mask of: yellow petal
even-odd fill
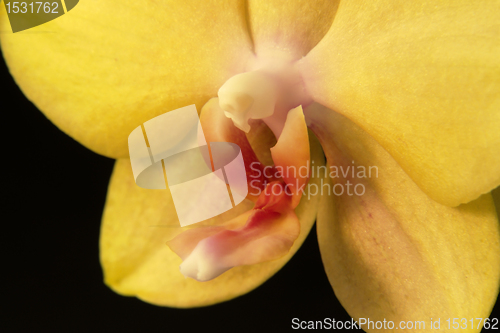
[[[82,1],[69,13],[48,23],[16,34],[0,33],[2,51],[13,76],[27,97],[52,121],[61,129],[87,147],[101,154],[115,158],[128,156],[127,139],[130,132],[142,123],[165,112],[195,103],[199,111],[209,98],[216,96],[218,88],[229,78],[244,69],[247,57],[251,55],[251,42],[247,29],[244,1],[163,1],[150,3],[114,1],[89,1]],[[0,31],[11,31],[6,14],[5,5],[0,7]]]
[[[497,187],[496,189],[491,192],[495,205],[497,212],[497,214],[499,217],[500,220],[500,187]]]
[[[500,229],[491,197],[488,193],[470,203],[453,208],[439,204],[422,192],[393,159],[374,139],[344,116],[320,107],[306,110],[306,116],[315,123],[311,125],[323,145],[328,162],[332,165],[357,166],[355,176],[349,172],[347,178],[331,178],[335,183],[344,184],[348,180],[354,184],[364,184],[366,192],[362,195],[323,196],[318,215],[318,235],[321,253],[327,274],[338,298],[349,314],[356,319],[369,317],[371,321],[392,320],[398,325],[400,321],[425,321],[426,331],[430,331],[430,320],[440,318],[442,330],[448,318],[488,318],[498,293],[500,277]],[[376,166],[379,170],[372,169],[371,179],[358,174],[359,166]]]
[[[297,0],[293,1],[281,0],[252,0],[248,2],[249,25],[257,56],[272,56],[277,53],[279,54],[284,53],[289,54],[292,58],[297,59],[307,54],[324,36],[330,27],[336,12],[340,0]]]
[[[392,1],[360,1],[344,2],[340,5],[333,24],[326,36],[305,58],[301,68],[306,85],[314,100],[346,116],[374,137],[394,158],[423,191],[438,202],[451,206],[470,201],[491,190],[500,184],[500,29],[500,3],[496,1]]]
[[[138,187],[134,182],[129,160],[123,159],[117,161],[110,185],[102,225],[100,247],[102,264],[106,283],[115,291],[123,295],[134,296],[153,304],[177,307],[190,307],[208,305],[230,299],[249,292],[264,282],[284,265],[298,249],[307,235],[315,220],[319,196],[305,196],[295,211],[300,220],[301,226],[300,234],[289,253],[283,257],[273,261],[250,266],[242,266],[234,268],[211,281],[201,282],[184,278],[179,269],[182,260],[166,246],[166,242],[180,233],[172,200],[168,191],[154,190],[146,190]],[[241,207],[203,223],[203,225],[216,225],[251,208],[251,205]],[[322,163],[322,153],[317,141],[312,141],[311,156],[318,163]]]

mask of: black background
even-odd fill
[[[3,252],[2,275],[8,281],[3,283],[2,300],[4,309],[2,323],[7,332],[149,332],[153,331],[178,332],[200,332],[217,330],[223,332],[281,332],[291,330],[292,318],[297,317],[303,320],[321,320],[328,317],[346,321],[351,319],[337,300],[323,270],[314,228],[305,243],[289,263],[273,277],[261,286],[248,294],[227,302],[209,307],[193,309],[177,309],[157,307],[133,298],[117,295],[104,285],[98,254],[98,243],[100,224],[108,182],[114,161],[91,152],[59,130],[30,102],[26,99],[11,77],[2,58],[0,62],[0,108],[4,154],[3,191],[5,198],[2,204],[2,217]],[[491,318],[500,317],[498,300]]]

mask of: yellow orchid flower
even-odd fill
[[[26,32],[0,35],[2,52],[11,72],[26,96],[59,128],[91,150],[117,160],[110,184],[102,224],[100,247],[105,283],[120,294],[134,296],[153,304],[175,307],[193,307],[213,304],[237,297],[259,286],[282,267],[300,247],[315,220],[323,263],[332,287],[343,306],[354,319],[369,318],[373,321],[425,321],[428,326],[432,318],[441,318],[442,329],[448,318],[488,318],[498,294],[500,275],[500,230],[491,191],[500,185],[500,3],[491,1],[247,1],[120,2],[82,0],[70,13]],[[267,186],[262,184],[263,193],[228,212],[186,231],[179,228],[169,191],[144,190],[134,184],[126,140],[132,130],[154,116],[194,103],[209,138],[237,140],[263,164],[288,167],[314,163],[322,173],[311,175],[307,195],[272,197],[267,201],[261,196],[275,187],[291,187],[294,179],[284,176]],[[205,258],[211,247],[218,249],[205,277],[184,269],[183,274],[206,282],[184,277],[178,269],[185,262]],[[346,189],[360,183],[364,193],[332,192],[335,186]],[[0,6],[0,31],[9,30],[5,6]],[[244,248],[240,238],[229,246],[235,229],[250,245]],[[247,95],[253,103],[272,101],[257,109],[249,106]],[[328,194],[311,196],[312,189],[328,190]],[[377,172],[368,176],[361,171],[372,168]],[[273,227],[259,229],[261,220]],[[270,215],[263,218],[254,217],[262,212]],[[479,331],[477,324],[467,330]],[[324,167],[322,149],[328,163]],[[273,103],[269,113],[264,106]]]

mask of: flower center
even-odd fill
[[[169,242],[169,247],[183,259],[180,269],[182,274],[200,281],[209,281],[235,266],[250,265],[277,259],[287,254],[300,233],[300,222],[294,210],[301,200],[309,175],[301,176],[296,170],[308,169],[310,158],[308,130],[301,105],[305,107],[312,102],[306,91],[301,77],[293,62],[281,58],[257,63],[247,72],[233,76],[219,90],[219,99],[211,99],[202,109],[200,119],[208,142],[233,142],[240,146],[244,158],[247,177],[247,187],[251,187],[246,198],[256,203],[249,213],[242,214],[223,225],[194,228],[184,231]],[[267,176],[266,169],[258,159],[244,132],[249,132],[252,124],[251,119],[261,119],[274,133],[277,143],[270,151],[275,170],[280,172]]]
[[[312,102],[306,90],[299,72],[294,63],[281,58],[256,61],[250,71],[235,75],[225,82],[219,90],[219,104],[225,115],[232,120],[235,126],[247,133],[249,132],[251,127],[249,123],[249,119],[262,119],[273,132],[277,138],[281,135],[288,111],[300,105],[306,106]]]

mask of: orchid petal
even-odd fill
[[[328,277],[338,298],[350,315],[355,319],[368,318],[373,321],[384,320],[393,321],[397,324],[401,321],[425,321],[427,332],[430,328],[430,320],[441,318],[441,326],[447,318],[488,318],[498,293],[500,277],[500,228],[490,194],[485,194],[473,202],[453,208],[439,204],[428,197],[408,176],[397,163],[371,136],[345,117],[318,105],[306,110],[306,115],[324,148],[330,166],[378,167],[370,177],[359,177],[357,168],[355,176],[331,178],[334,183],[345,185],[347,180],[364,185],[366,192],[362,195],[323,196],[318,216],[318,236],[322,258]]]
[[[500,220],[500,187],[498,187],[491,192],[495,205],[497,212],[497,214],[499,217]]]
[[[68,14],[40,26],[16,34],[4,33],[11,30],[4,6],[0,6],[1,48],[12,75],[27,97],[58,127],[85,146],[101,154],[115,158],[128,156],[127,139],[131,131],[144,122],[167,111],[195,103],[200,110],[208,99],[216,95],[219,88],[228,78],[244,70],[247,58],[251,56],[251,41],[247,30],[245,1],[171,1],[151,2],[95,1],[82,1]]]
[[[298,59],[306,54],[324,37],[331,25],[335,15],[340,0],[298,0],[294,1],[278,0],[250,0],[248,4],[249,25],[257,56],[262,57],[272,57],[276,54],[288,54],[293,59]]]
[[[500,41],[500,3],[496,1],[421,1],[411,2],[401,1],[363,1],[341,2],[333,24],[325,38],[304,58],[301,69],[307,88],[315,101],[346,116],[372,136],[386,149],[420,188],[433,199],[448,206],[454,206],[471,201],[488,192],[500,184]]]

